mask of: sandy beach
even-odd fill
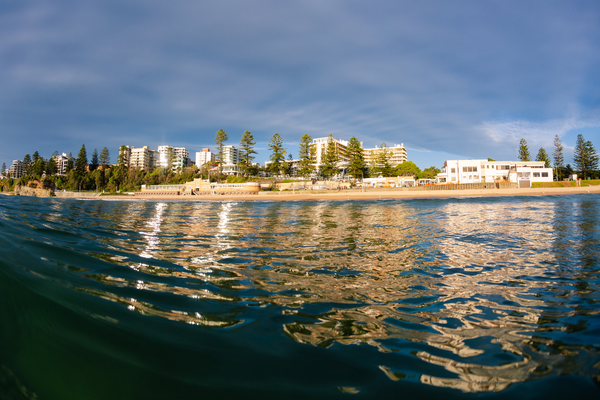
[[[128,196],[101,196],[100,199],[113,200],[132,200],[136,199],[145,200],[215,201],[224,200],[261,201],[307,201],[330,200],[358,200],[391,199],[438,198],[463,197],[502,196],[534,196],[580,194],[594,193],[600,195],[600,186],[589,186],[587,187],[543,188],[513,189],[456,190],[387,190],[369,189],[364,192],[356,190],[348,190],[324,192],[310,192],[298,191],[294,193],[288,191],[280,192],[260,192],[256,195],[212,195],[192,196],[188,195],[182,196],[146,196],[142,197]]]

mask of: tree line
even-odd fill
[[[599,157],[591,141],[586,141],[581,133],[577,137],[573,158],[573,167],[569,164],[564,165],[564,147],[558,135],[555,135],[553,155],[554,162],[552,167],[550,157],[544,148],[540,148],[535,161],[544,161],[546,168],[554,167],[556,179],[561,180],[576,172],[584,179],[600,177],[599,164]],[[519,161],[531,161],[531,155],[526,140],[521,138],[519,148]]]
[[[146,171],[128,167],[121,156],[117,165],[110,165],[110,155],[108,150],[105,146],[99,155],[95,148],[89,163],[86,149],[84,143],[75,159],[71,154],[67,157],[64,175],[54,175],[59,171],[56,161],[57,151],[48,159],[42,158],[36,150],[31,157],[28,153],[23,160],[23,175],[17,179],[12,178],[0,180],[0,190],[5,192],[13,190],[15,185],[24,186],[41,186],[60,190],[79,191],[105,191],[110,192],[139,190],[142,185],[180,184],[202,176],[195,167],[189,167],[177,173],[167,168],[156,168],[151,171]],[[1,173],[5,173],[6,168],[3,164]]]
[[[412,161],[406,161],[396,166],[391,165],[392,152],[386,144],[382,143],[379,150],[371,156],[371,163],[366,162],[364,156],[364,150],[359,140],[352,136],[346,150],[348,164],[345,172],[355,179],[382,176],[412,176],[418,178],[433,178],[441,171],[433,166],[422,171]],[[307,178],[317,176],[329,179],[340,174],[339,164],[341,160],[340,152],[332,135],[330,133],[318,170],[315,161],[315,146],[310,146],[313,139],[309,134],[304,134],[300,139],[298,151],[298,163],[295,175]],[[291,167],[293,156],[284,148],[282,136],[275,132],[268,145],[271,151],[269,166],[263,170],[273,176],[285,177],[294,175],[294,172]],[[261,169],[253,164],[254,156],[257,152],[253,149],[256,143],[251,131],[245,131],[240,141],[240,153],[238,167],[239,172],[245,177],[256,176]],[[226,131],[219,129],[215,136],[215,143],[217,148],[215,165],[219,166],[220,173],[225,160],[224,148],[225,143],[229,138]]]

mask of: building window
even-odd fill
[[[538,172],[533,172],[533,177],[536,178],[536,177],[538,178],[540,177],[540,173]]]
[[[463,167],[463,172],[477,172],[477,167],[473,166],[468,166],[470,167]]]
[[[543,175],[541,176],[547,178],[548,176],[548,172],[542,172],[541,174]]]
[[[451,168],[451,173],[455,173],[456,172],[456,168]]]

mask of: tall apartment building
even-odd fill
[[[182,147],[174,147],[173,150],[174,154],[176,158],[178,157],[185,158],[189,159],[189,152],[186,148]]]
[[[228,145],[223,147],[223,165],[234,165],[238,164],[239,160],[239,149],[232,145]]]
[[[12,164],[9,170],[8,174],[11,178],[16,179],[20,178],[23,174],[23,162],[19,160],[13,160]]]
[[[315,138],[309,146],[312,160],[313,160],[318,168],[322,163],[322,159],[325,153],[326,153],[329,137],[323,137],[321,138]],[[348,165],[348,155],[347,148],[349,144],[349,141],[334,138],[334,141],[338,155],[339,159],[338,166],[342,168]]]
[[[180,168],[182,169],[190,165],[189,152],[185,147],[158,146],[157,153],[157,162],[156,166],[166,168],[170,168],[174,170]]]
[[[130,147],[132,146],[127,146],[130,155],[128,160],[126,160],[126,164],[131,168],[149,171],[156,166],[157,156],[157,152],[153,150],[150,150],[148,146],[144,146],[140,148]]]
[[[396,144],[392,147],[382,148],[378,146],[374,148],[368,149],[363,149],[364,159],[369,166],[373,161],[384,150],[391,154],[389,162],[391,166],[396,166],[406,161],[407,161],[407,153],[405,148],[402,143],[401,145]]]
[[[164,168],[171,168],[175,157],[173,147],[169,146],[158,146],[157,153],[157,166]]]
[[[60,154],[62,155],[58,155],[53,157],[56,163],[57,167],[57,175],[64,175],[66,174],[67,164],[70,160],[68,155],[65,153]]]
[[[209,148],[203,148],[201,152],[196,152],[196,164],[198,168],[207,163],[213,162],[215,159],[215,154],[210,151]]]

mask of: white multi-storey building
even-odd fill
[[[239,149],[232,145],[228,145],[223,147],[223,165],[237,165],[239,161]]]
[[[196,152],[196,164],[198,168],[207,163],[212,163],[215,159],[215,154],[210,151],[209,148],[203,148],[201,152]]]
[[[130,148],[130,158],[128,164],[130,168],[137,168],[137,169],[149,171],[156,166],[157,152],[153,150],[150,150],[148,146],[144,146],[141,148]]]
[[[174,152],[173,147],[169,146],[158,146],[157,153],[157,166],[164,168],[171,168],[174,158]]]
[[[407,155],[406,148],[401,144],[396,144],[392,147],[386,147],[386,148],[377,146],[371,149],[363,149],[364,158],[365,162],[370,165],[377,157],[381,152],[386,151],[390,154],[389,162],[391,166],[396,166],[406,161],[407,161]]]
[[[53,157],[56,163],[57,167],[57,175],[64,175],[66,174],[67,164],[70,160],[69,156],[65,153],[60,154],[62,155],[57,155]]]
[[[19,160],[13,160],[13,161],[8,173],[11,178],[16,179],[20,178],[23,174],[23,162]]]
[[[448,160],[445,162],[441,173],[437,175],[436,182],[441,183],[458,183],[511,182],[519,183],[522,181],[527,184],[534,182],[552,182],[553,178],[553,169],[545,167],[545,162],[541,161],[491,161],[480,159],[482,160]]]

